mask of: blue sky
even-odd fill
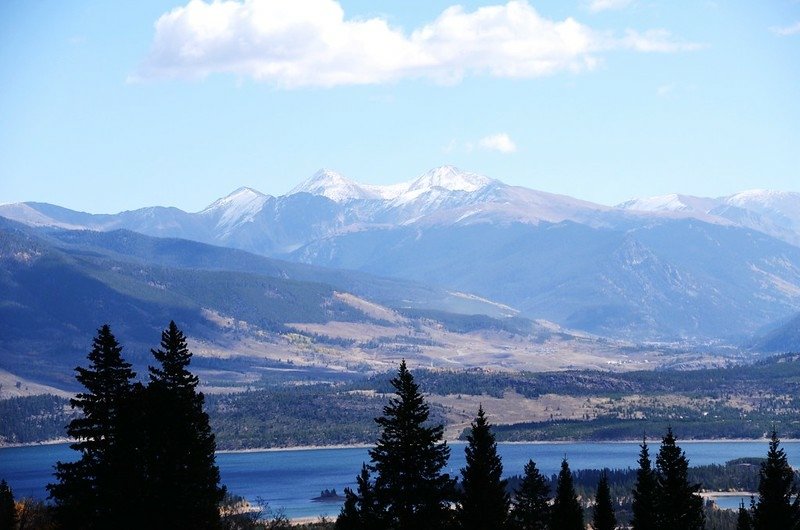
[[[159,204],[195,211],[242,185],[275,195],[283,194],[323,166],[361,182],[381,184],[408,180],[437,165],[451,164],[514,184],[612,205],[633,197],[677,192],[716,197],[755,187],[800,191],[800,2],[609,0],[481,2],[412,1],[256,0],[216,3],[6,0],[0,4],[0,202],[41,201],[99,214]]]

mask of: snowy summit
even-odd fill
[[[466,192],[472,193],[496,181],[484,176],[463,171],[453,166],[445,165],[430,170],[419,177],[409,182],[383,186],[360,184],[348,179],[336,172],[322,168],[309,179],[289,192],[289,195],[304,192],[326,197],[336,202],[345,202],[350,200],[379,199],[406,202],[430,191]]]

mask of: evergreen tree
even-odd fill
[[[0,530],[12,530],[16,526],[18,519],[12,490],[10,488],[4,479],[0,481]]]
[[[384,527],[383,514],[378,504],[373,485],[370,480],[369,468],[364,464],[357,480],[357,491],[353,492],[350,488],[345,488],[345,502],[335,525],[336,530],[380,530]]]
[[[702,498],[697,494],[700,488],[699,484],[690,485],[688,481],[688,462],[683,451],[676,444],[676,440],[670,427],[663,439],[656,462],[657,466],[657,476],[658,494],[656,500],[656,511],[659,527],[663,529],[679,529],[692,530],[705,528],[705,517]]]
[[[160,348],[151,350],[160,367],[150,367],[150,382],[145,393],[146,417],[144,458],[148,484],[148,507],[152,518],[147,525],[152,528],[195,529],[218,527],[220,520],[218,505],[224,497],[225,489],[219,485],[219,470],[215,463],[215,437],[210,428],[208,415],[204,411],[204,394],[197,392],[198,378],[188,370],[192,355],[187,346],[186,338],[173,321],[162,333]]]
[[[737,523],[736,530],[753,530],[752,522],[752,518],[749,510],[745,506],[743,501],[742,501],[738,510]]]
[[[757,530],[778,528],[792,530],[800,528],[800,511],[797,500],[792,505],[792,497],[797,494],[797,489],[794,484],[794,473],[792,468],[788,463],[785,451],[779,447],[780,442],[774,429],[769,444],[767,459],[763,464],[760,471],[759,496],[753,511],[753,527]]]
[[[506,488],[507,481],[501,478],[503,469],[501,459],[497,453],[497,445],[489,423],[486,418],[483,408],[479,406],[478,415],[472,423],[467,439],[468,443],[465,449],[466,459],[466,467],[461,470],[462,478],[462,492],[458,512],[459,527],[466,530],[501,529],[505,527],[509,508],[509,498]]]
[[[638,461],[639,465],[637,472],[635,485],[632,494],[633,498],[632,507],[632,515],[631,526],[633,530],[653,530],[657,529],[656,510],[657,486],[656,478],[649,455],[649,451],[645,438],[640,446],[640,453]]]
[[[593,512],[593,517],[592,526],[594,530],[615,530],[617,522],[612,502],[607,474],[604,470],[598,483]]]
[[[421,530],[442,528],[450,516],[449,502],[454,498],[454,484],[449,475],[441,473],[449,457],[450,449],[443,441],[443,425],[428,426],[429,409],[404,361],[402,360],[397,376],[390,381],[396,394],[383,409],[383,415],[375,420],[382,429],[375,448],[369,451],[372,462],[371,469],[377,473],[375,485],[379,504],[386,514],[386,528],[397,530]]]
[[[76,367],[76,379],[87,389],[69,401],[72,407],[80,410],[81,414],[70,422],[67,429],[68,435],[76,440],[70,447],[81,454],[76,462],[57,463],[55,474],[58,483],[48,485],[48,489],[55,504],[56,517],[60,525],[67,528],[83,528],[87,529],[121,527],[118,517],[122,516],[125,508],[119,505],[120,499],[125,498],[126,491],[122,490],[128,474],[135,466],[129,461],[122,465],[123,461],[118,458],[117,445],[119,441],[120,421],[119,413],[132,391],[131,381],[135,376],[130,364],[124,361],[121,354],[122,350],[107,324],[99,329],[88,357],[90,364],[88,368]]]
[[[578,500],[574,487],[572,474],[566,458],[564,458],[561,465],[561,469],[558,475],[555,498],[552,507],[549,529],[553,530],[584,530],[583,515],[583,511]]]
[[[524,474],[521,482],[515,493],[514,505],[511,515],[511,525],[514,530],[546,530],[549,526],[551,508],[549,502],[550,490],[546,479],[539,471],[532,459],[524,467]]]

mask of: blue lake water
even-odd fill
[[[274,509],[283,509],[288,517],[335,516],[339,512],[340,505],[311,502],[311,498],[316,496],[325,488],[335,488],[340,494],[347,485],[353,487],[362,462],[368,461],[367,449],[363,448],[266,451],[239,453],[218,453],[217,460],[223,482],[231,492],[245,497],[252,501],[262,498]],[[639,450],[638,443],[609,443],[568,443],[498,444],[506,475],[521,474],[527,459],[533,459],[542,472],[549,475],[558,472],[562,458],[567,457],[572,469],[597,468],[635,468]],[[46,498],[45,485],[52,480],[52,469],[55,462],[73,459],[75,454],[66,444],[0,449],[0,478],[5,478],[18,498],[28,496]],[[738,457],[765,457],[768,448],[767,441],[759,442],[679,442],[690,461],[690,465],[721,464]],[[464,465],[463,443],[451,444],[452,451],[448,471],[455,476]],[[787,453],[791,465],[800,467],[800,442],[785,442],[781,444]],[[730,498],[718,502],[738,506],[739,498]],[[658,449],[658,442],[650,444],[653,458]]]

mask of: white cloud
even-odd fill
[[[507,154],[515,152],[517,149],[516,145],[507,133],[499,133],[487,136],[479,140],[478,145],[482,148],[488,150],[492,150]]]
[[[674,92],[676,87],[675,83],[671,83],[662,85],[657,88],[657,95],[660,97],[666,97],[670,95]]]
[[[789,36],[797,34],[800,34],[800,21],[799,21],[791,25],[782,27],[771,27],[770,30],[774,33],[781,36]]]
[[[681,42],[674,39],[671,33],[663,29],[655,29],[643,32],[639,32],[634,30],[627,30],[624,37],[617,41],[623,48],[641,52],[654,52],[667,53],[693,51],[703,48],[703,44]]]
[[[456,83],[466,76],[488,76],[506,78],[532,78],[563,72],[581,72],[595,68],[602,53],[617,50],[631,50],[639,52],[671,52],[695,49],[695,45],[679,43],[665,30],[640,32],[630,31],[620,38],[606,32],[599,32],[571,18],[555,21],[543,17],[525,0],[511,0],[507,4],[482,7],[470,12],[458,5],[447,8],[432,22],[407,33],[393,27],[383,18],[346,19],[341,5],[335,0],[224,0],[207,3],[202,0],[192,0],[187,4],[162,15],[155,24],[155,36],[151,50],[132,80],[171,78],[203,78],[214,73],[227,73],[267,82],[286,88],[387,83],[406,78],[428,78],[440,83]]]
[[[634,0],[591,0],[588,6],[589,10],[593,12],[598,12],[608,10],[616,10],[625,8],[632,4]]]

